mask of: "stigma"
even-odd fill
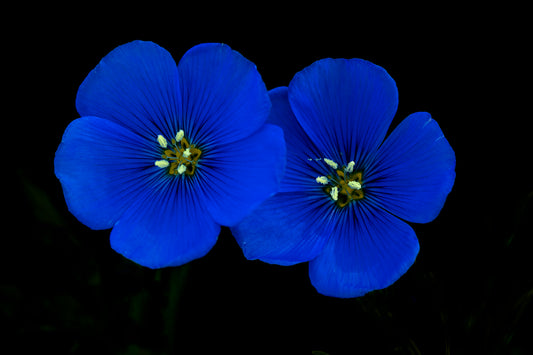
[[[194,175],[202,152],[199,148],[192,144],[185,138],[185,134],[183,130],[179,130],[173,139],[169,143],[165,137],[161,135],[156,136],[156,141],[162,150],[161,159],[155,160],[154,165],[162,169],[168,169],[168,174],[176,176],[186,175],[190,176]]]
[[[355,166],[355,162],[353,161],[348,162],[345,166],[341,167],[335,162],[329,159],[325,158],[323,160],[333,172],[326,176],[319,176],[314,180],[323,186],[322,190],[325,192],[338,207],[342,208],[354,201],[360,200],[364,198],[363,183],[363,171],[354,171]]]

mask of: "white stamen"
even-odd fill
[[[330,194],[333,200],[336,201],[338,200],[338,187],[336,186],[332,188]]]
[[[162,135],[158,135],[157,138],[157,140],[159,144],[162,148],[167,148],[167,141]]]
[[[182,140],[184,136],[184,132],[183,130],[179,130],[176,135],[175,139],[178,144]]]
[[[356,190],[360,190],[362,186],[359,182],[353,181],[349,181],[348,184],[349,187]]]
[[[183,157],[187,158],[191,155],[190,148],[187,148],[183,153],[183,155],[182,153]]]
[[[178,174],[182,175],[186,170],[186,166],[182,164],[180,165],[179,165],[177,170]]]
[[[350,173],[352,173],[354,168],[355,163],[356,162],[352,161],[350,162],[349,162],[345,169],[345,172]]]
[[[159,160],[155,161],[154,165],[160,168],[165,168],[169,166],[170,165],[169,161],[165,160]]]
[[[328,183],[328,180],[326,176],[320,176],[316,178],[316,182],[324,185]]]
[[[324,160],[328,165],[334,169],[337,169],[338,165],[333,161],[329,159],[325,158],[324,159]]]

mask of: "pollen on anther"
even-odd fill
[[[179,165],[177,170],[178,174],[182,175],[186,170],[186,166],[182,164],[180,165]]]
[[[176,142],[180,142],[183,138],[184,136],[184,132],[183,130],[179,130],[176,135],[175,140],[176,138]]]
[[[316,178],[316,182],[324,185],[328,183],[328,180],[326,176],[320,176]]]
[[[157,140],[159,144],[162,148],[167,148],[167,141],[162,135],[158,135],[157,138]]]
[[[183,153],[183,157],[187,158],[191,155],[190,148],[187,148]]]
[[[345,169],[345,172],[350,173],[352,173],[354,168],[355,163],[356,162],[352,161],[348,163]]]
[[[332,188],[330,194],[331,198],[335,201],[339,200],[338,199],[338,187],[336,186]]]
[[[160,168],[165,168],[169,166],[170,164],[168,160],[159,160],[155,161],[154,165]]]
[[[338,165],[338,164],[331,160],[326,158],[324,158],[324,162],[334,169],[337,169]]]
[[[348,184],[349,187],[356,190],[360,190],[362,187],[361,183],[360,183],[356,181],[349,181]]]

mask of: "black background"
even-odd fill
[[[4,74],[7,92],[3,116],[5,194],[7,209],[1,248],[0,315],[6,347],[14,343],[18,353],[52,350],[56,353],[165,354],[243,353],[250,354],[309,354],[318,350],[332,355],[381,353],[422,354],[525,354],[533,351],[529,338],[533,316],[533,264],[531,255],[533,187],[531,175],[531,111],[523,110],[531,95],[526,25],[519,19],[520,8],[503,14],[496,9],[488,16],[477,11],[452,15],[438,11],[420,12],[406,19],[398,13],[394,23],[379,16],[367,22],[365,12],[322,14],[299,26],[291,21],[304,15],[284,16],[266,15],[266,22],[230,20],[222,15],[215,19],[181,13],[161,31],[141,16],[130,19],[129,27],[118,27],[97,16],[82,20],[72,13],[68,22],[43,21],[8,41]],[[268,89],[288,84],[295,73],[321,58],[362,58],[384,67],[395,80],[399,90],[400,103],[393,127],[409,114],[418,111],[430,112],[457,153],[456,182],[439,217],[429,224],[413,225],[422,247],[412,268],[393,286],[355,299],[336,299],[319,295],[309,283],[306,263],[286,268],[245,259],[229,231],[224,228],[215,247],[204,257],[179,268],[151,270],[138,266],[116,253],[109,247],[109,231],[93,231],[78,222],[67,210],[60,185],[53,173],[53,157],[67,124],[78,117],[75,106],[77,88],[92,68],[114,47],[135,39],[150,40],[169,50],[177,62],[188,48],[203,42],[224,42],[255,63]]]

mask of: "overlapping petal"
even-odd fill
[[[215,244],[220,231],[220,227],[209,214],[200,212],[205,208],[205,203],[199,197],[192,186],[184,184],[172,177],[168,179],[160,179],[160,183],[147,190],[137,198],[115,225],[111,233],[111,244],[112,248],[126,257],[144,266],[155,268],[178,266],[205,255]]]
[[[367,196],[372,202],[399,217],[411,222],[424,223],[432,221],[439,213],[453,185],[455,177],[455,153],[444,136],[437,122],[431,118],[430,114],[422,112],[410,115],[400,123],[379,149],[376,160],[368,167],[366,181]]]
[[[289,102],[299,122],[311,139],[327,158],[344,163],[354,160],[357,168],[364,165],[371,155],[382,142],[396,111],[398,103],[398,92],[394,81],[383,68],[361,59],[324,59],[316,62],[296,74],[289,85]]]
[[[265,124],[257,131],[245,139],[229,143],[223,147],[215,147],[207,152],[198,171],[200,181],[198,185],[198,195],[206,201],[207,210],[219,224],[230,226],[236,224],[263,201],[277,192],[285,167],[285,159],[286,149],[282,130],[277,126]]]
[[[289,265],[313,259],[321,250],[325,241],[323,237],[323,211],[328,202],[319,184],[315,181],[316,177],[324,173],[318,170],[321,165],[313,159],[320,156],[317,149],[299,124],[291,110],[288,99],[288,89],[284,86],[268,92],[272,103],[272,109],[268,118],[267,122],[277,125],[285,131],[287,150],[287,164],[280,188],[278,193],[263,203],[240,223],[232,228],[232,232],[248,259],[259,259],[266,262],[284,265]]]
[[[328,201],[323,198],[323,194],[311,196],[286,192],[280,192],[267,200],[236,226],[232,228],[232,232],[247,259],[259,259],[265,262],[281,265],[290,265],[311,260],[321,252],[331,227],[324,215]]]
[[[353,208],[338,215],[339,220],[336,229],[329,239],[321,254],[315,259],[309,263],[309,275],[312,283],[317,291],[325,295],[344,298],[361,296],[370,291],[387,287],[393,283],[408,270],[415,260],[419,250],[419,245],[415,234],[411,227],[404,222],[384,211],[367,204],[357,204]]]
[[[322,154],[310,139],[297,120],[293,113],[288,100],[288,87],[279,87],[268,92],[272,103],[272,107],[267,122],[281,127],[285,133],[287,150],[287,161],[285,174],[280,187],[280,192],[303,192],[317,188],[316,177],[322,175],[326,174],[325,164],[321,161]]]
[[[70,211],[84,224],[94,229],[110,229],[131,203],[141,194],[144,187],[151,182],[160,172],[152,165],[155,153],[149,149],[146,139],[116,123],[109,120],[96,117],[83,117],[72,122],[66,130],[55,156],[55,173],[62,185],[66,202]]]
[[[268,115],[270,108],[270,103],[266,88],[254,64],[225,44],[208,43],[195,46],[185,53],[178,66],[182,98],[179,114],[179,119],[183,121],[183,128],[193,141],[203,142],[212,145],[224,145],[245,138],[261,127]]]
[[[76,101],[77,110],[81,116],[95,116],[108,119],[118,123],[146,138],[150,139],[160,134],[172,137],[177,132],[177,109],[180,105],[179,82],[177,65],[168,51],[151,42],[135,41],[117,47],[102,59],[98,65],[89,74],[79,88]]]

